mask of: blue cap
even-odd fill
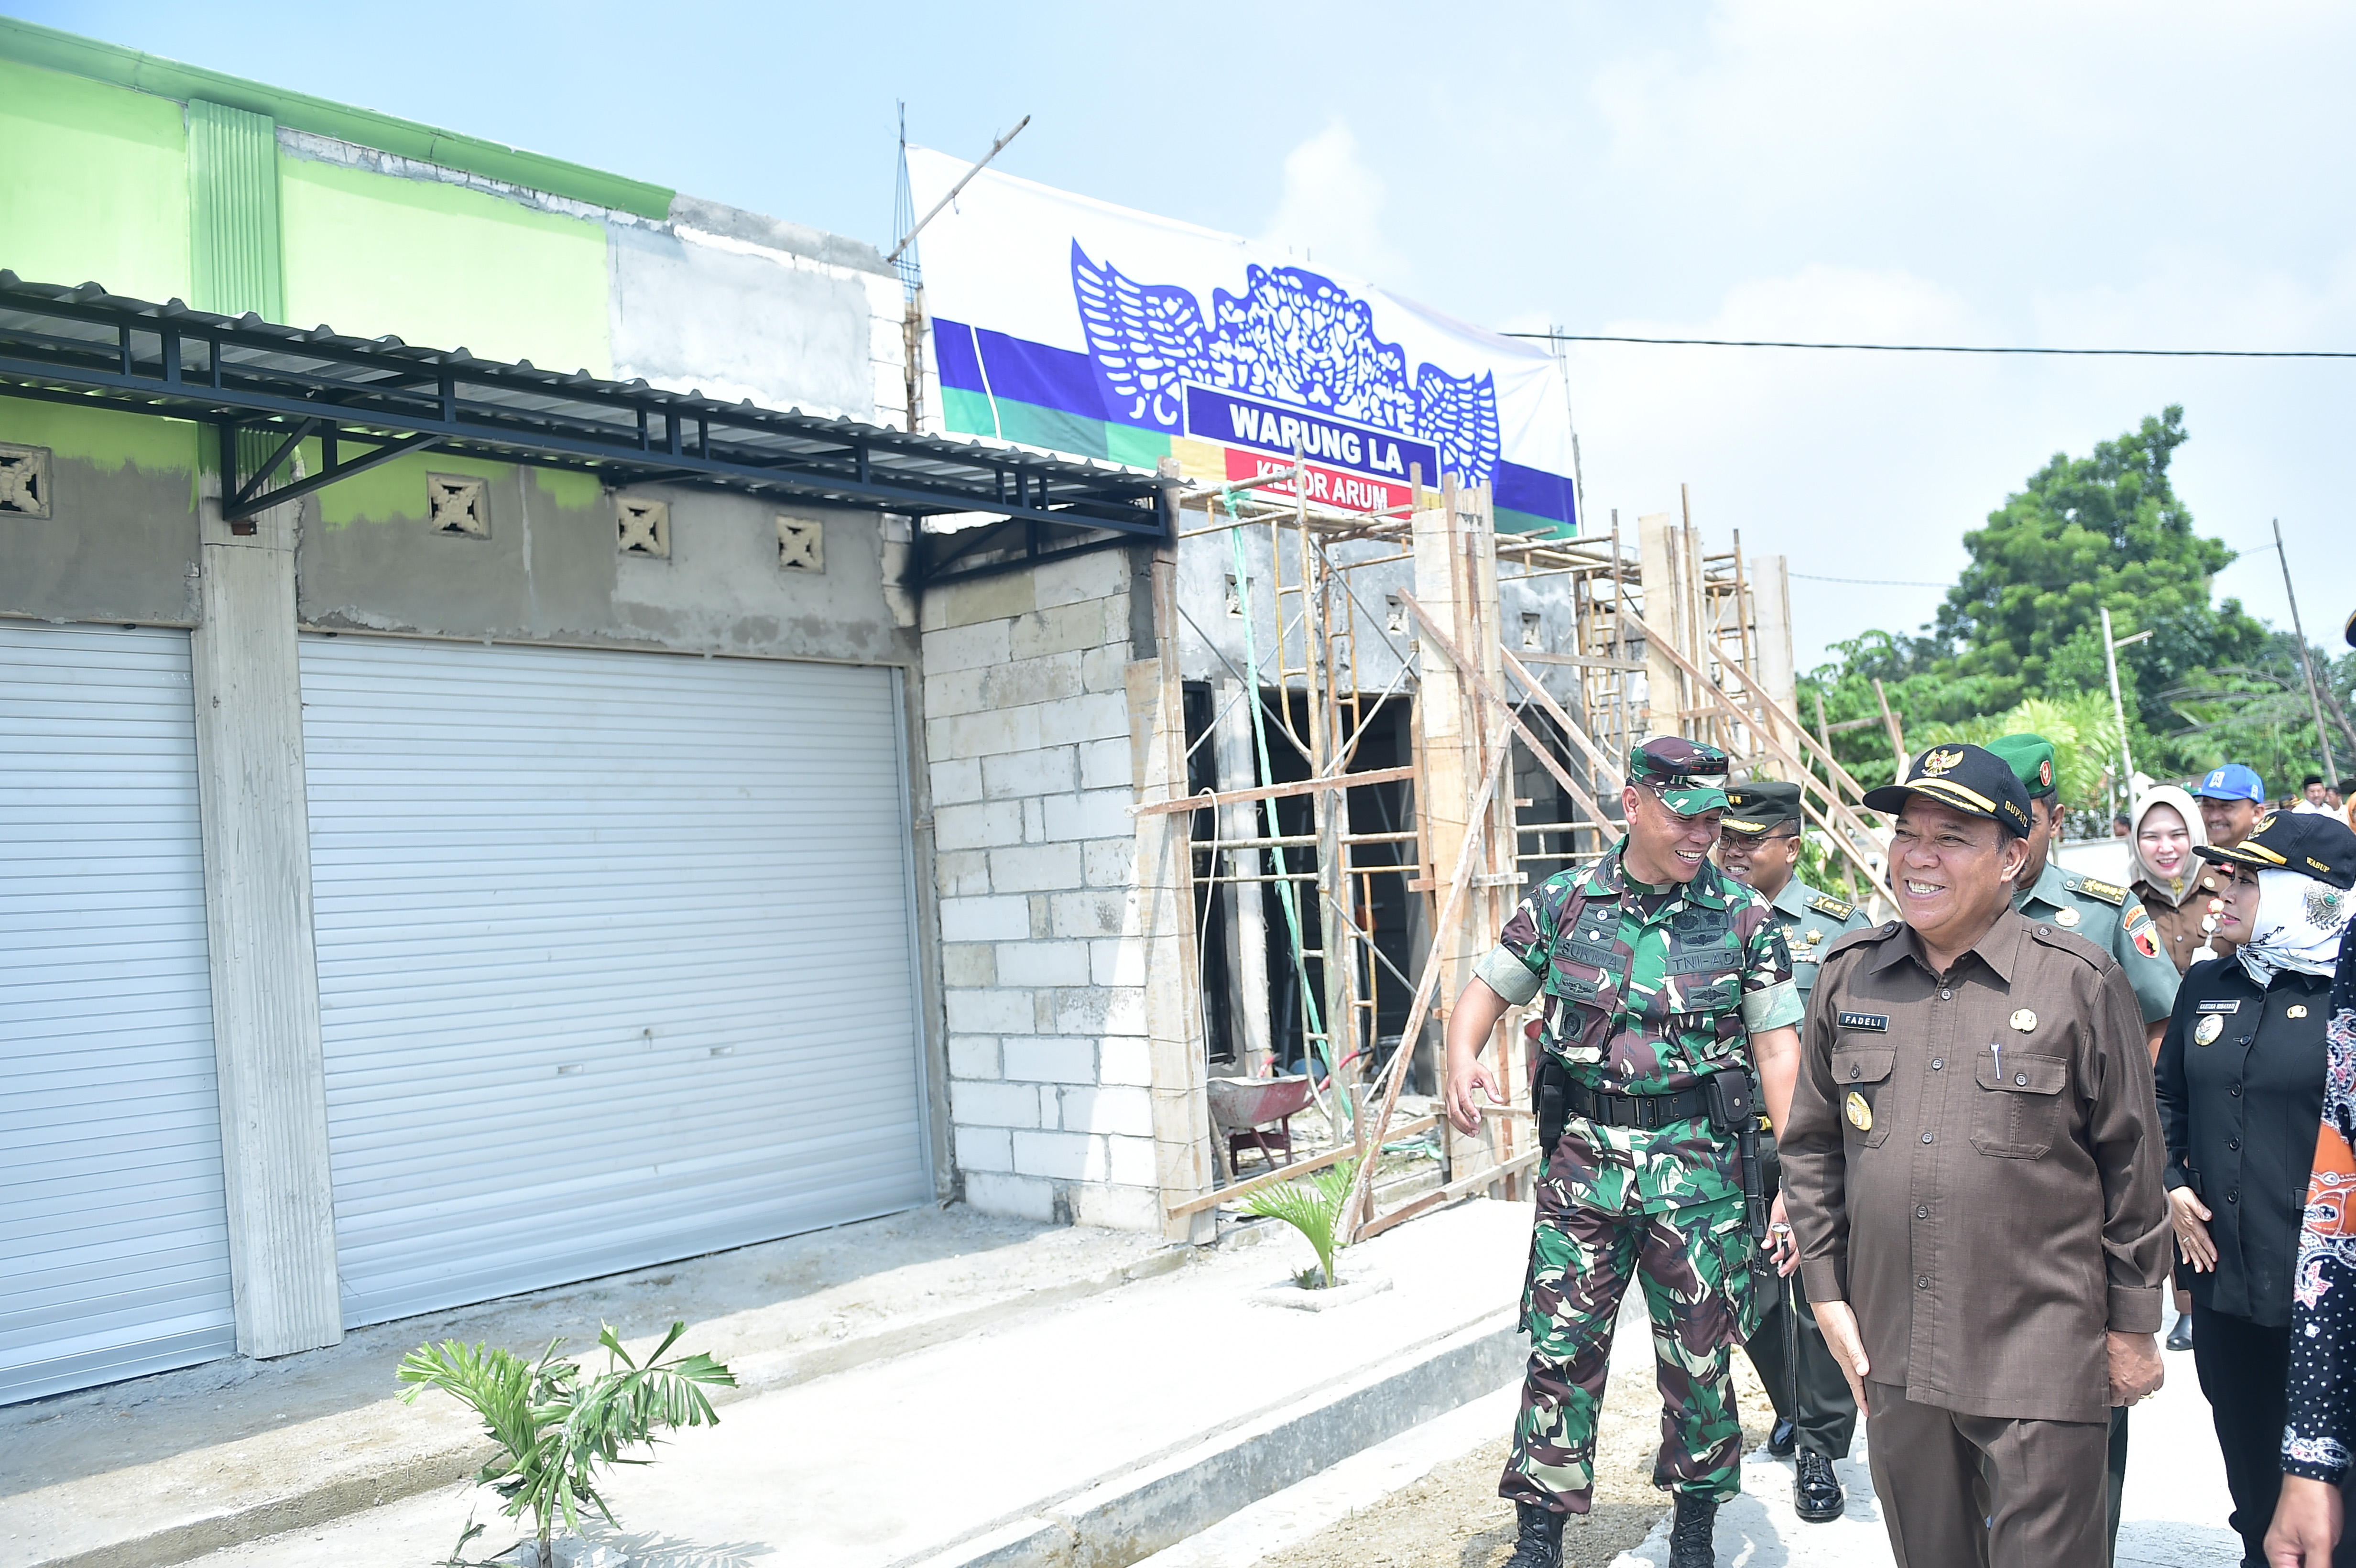
[[[2246,800],[2263,804],[2266,798],[2262,780],[2253,769],[2239,763],[2229,763],[2210,772],[2190,792],[2195,796],[2222,800]]]

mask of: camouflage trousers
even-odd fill
[[[1741,1436],[1731,1377],[1731,1350],[1757,1326],[1749,1264],[1752,1244],[1744,1229],[1740,1198],[1640,1214],[1547,1203],[1547,1187],[1542,1184],[1524,1318],[1533,1342],[1513,1445],[1498,1489],[1502,1498],[1580,1514],[1590,1508],[1596,1430],[1616,1317],[1632,1275],[1641,1285],[1650,1314],[1662,1416],[1662,1441],[1653,1477],[1657,1488],[1725,1501],[1738,1494]]]

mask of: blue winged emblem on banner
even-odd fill
[[[1485,371],[1477,379],[1451,377],[1427,362],[1419,368],[1416,382],[1416,433],[1438,447],[1442,471],[1474,476],[1475,482],[1486,479],[1494,471],[1500,456],[1500,422],[1493,373]]]
[[[1141,283],[1108,261],[1090,260],[1076,239],[1070,251],[1073,286],[1091,364],[1119,417],[1168,430],[1178,429],[1186,381],[1266,399],[1427,441],[1439,448],[1442,467],[1477,484],[1492,479],[1500,457],[1500,421],[1493,372],[1460,379],[1425,362],[1410,379],[1402,347],[1378,338],[1370,305],[1328,278],[1301,268],[1248,267],[1242,293],[1215,289],[1208,318],[1193,293],[1178,285]]]
[[[1150,419],[1158,426],[1174,429],[1181,421],[1183,380],[1207,381],[1210,368],[1203,315],[1191,292],[1172,285],[1140,285],[1111,266],[1093,265],[1076,240],[1070,252],[1074,287],[1095,370],[1132,421]]]

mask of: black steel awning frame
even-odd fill
[[[0,394],[198,421],[215,428],[222,478],[221,517],[233,525],[376,466],[425,450],[595,474],[613,487],[658,483],[724,488],[914,518],[920,580],[937,581],[1118,543],[1175,541],[1173,482],[1119,468],[655,389],[408,346],[396,338],[364,339],[115,296],[91,283],[75,289],[27,283],[0,270]],[[946,534],[924,532],[922,519],[955,513],[1004,520]],[[958,568],[985,538],[1000,550],[1019,532],[1020,557]],[[319,441],[320,472],[288,479],[302,442]]]

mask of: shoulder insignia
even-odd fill
[[[1894,923],[1885,926],[1866,926],[1852,929],[1836,935],[1823,950],[1822,958],[1827,962],[1836,955],[1872,941],[1879,941],[1896,933],[1902,927]]]
[[[2130,895],[2126,888],[2092,878],[2082,878],[2064,884],[2071,891],[2081,892],[2086,896],[2116,906],[2124,905]]]
[[[1820,893],[1807,901],[1808,907],[1818,911],[1838,920],[1849,919],[1855,912],[1854,906],[1826,894]]]
[[[2042,945],[2072,955],[2100,971],[2117,966],[2117,960],[2107,951],[2075,933],[2061,929],[2051,923],[2039,923],[2031,925],[2031,936]]]

